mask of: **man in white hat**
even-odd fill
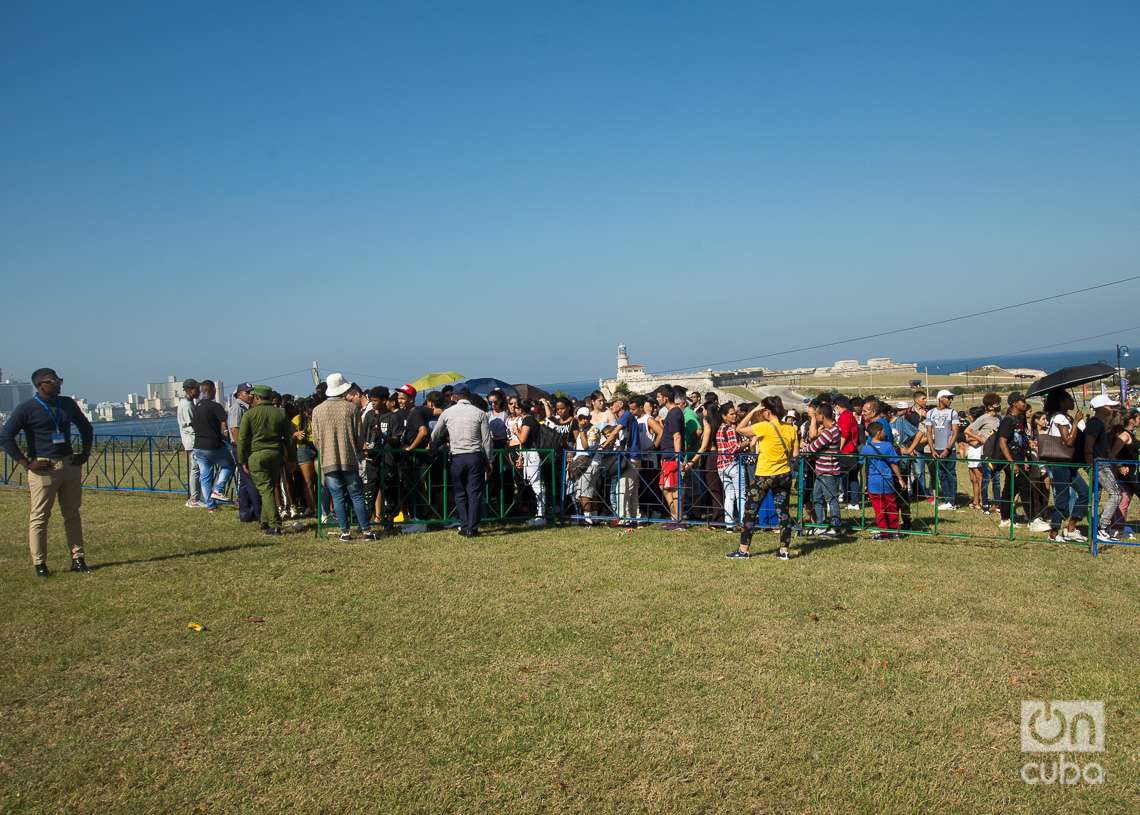
[[[370,514],[367,510],[358,467],[358,453],[361,449],[361,424],[357,406],[344,398],[353,385],[339,373],[332,373],[326,380],[326,399],[313,410],[311,422],[312,438],[318,452],[322,477],[331,497],[342,541],[351,540],[348,505],[349,501],[365,540],[376,540],[376,535],[370,529]]]
[[[936,475],[941,502],[938,506],[938,510],[954,510],[957,491],[956,464],[956,446],[960,421],[957,413],[952,407],[954,395],[951,391],[943,389],[937,393],[938,407],[928,410],[923,425],[932,457],[936,465]]]
[[[1094,397],[1089,404],[1096,413],[1085,422],[1083,460],[1096,469],[1098,483],[1105,496],[1098,524],[1097,541],[1114,542],[1118,537],[1113,529],[1114,519],[1121,501],[1121,490],[1112,466],[1108,462],[1118,455],[1122,442],[1107,430],[1111,425],[1115,409],[1121,404],[1106,393]]]

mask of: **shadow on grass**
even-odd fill
[[[277,539],[192,550],[155,556],[146,558],[127,559],[96,564],[90,564],[91,570],[94,571],[128,565],[133,565],[160,562],[184,558],[220,554],[249,549],[271,548],[282,545],[285,541],[277,537]]]

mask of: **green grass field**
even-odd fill
[[[269,540],[225,511],[212,518],[162,496],[86,493],[84,511],[93,575],[66,574],[61,525],[52,521],[49,581],[34,578],[25,543],[27,494],[0,489],[3,730],[0,734],[0,810],[7,812],[1024,812],[1134,813],[1140,803],[1140,643],[1137,633],[1140,551],[1115,547],[1094,560],[1083,547],[1021,542],[963,542],[934,537],[875,543],[863,535],[813,549],[787,563],[767,555],[736,563],[722,557],[733,541],[723,532],[504,527],[468,543],[447,530],[350,545],[315,539],[310,531]],[[1104,784],[1026,786],[1018,730],[1023,699],[1100,699],[1107,708]],[[776,541],[763,533],[752,548],[765,555]]]

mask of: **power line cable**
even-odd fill
[[[988,309],[972,313],[884,331],[856,337],[736,359],[650,372],[655,375],[710,368],[784,355],[822,349],[850,343],[863,341],[951,323],[967,319],[999,313],[1027,306],[1046,302],[1122,284],[1140,279],[1140,274],[1121,279],[1021,302]]]

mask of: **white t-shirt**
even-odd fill
[[[950,444],[955,435],[953,428],[957,427],[960,421],[957,412],[951,408],[936,408],[928,411],[923,424],[932,429],[932,439],[934,450],[939,451],[946,449]]]

